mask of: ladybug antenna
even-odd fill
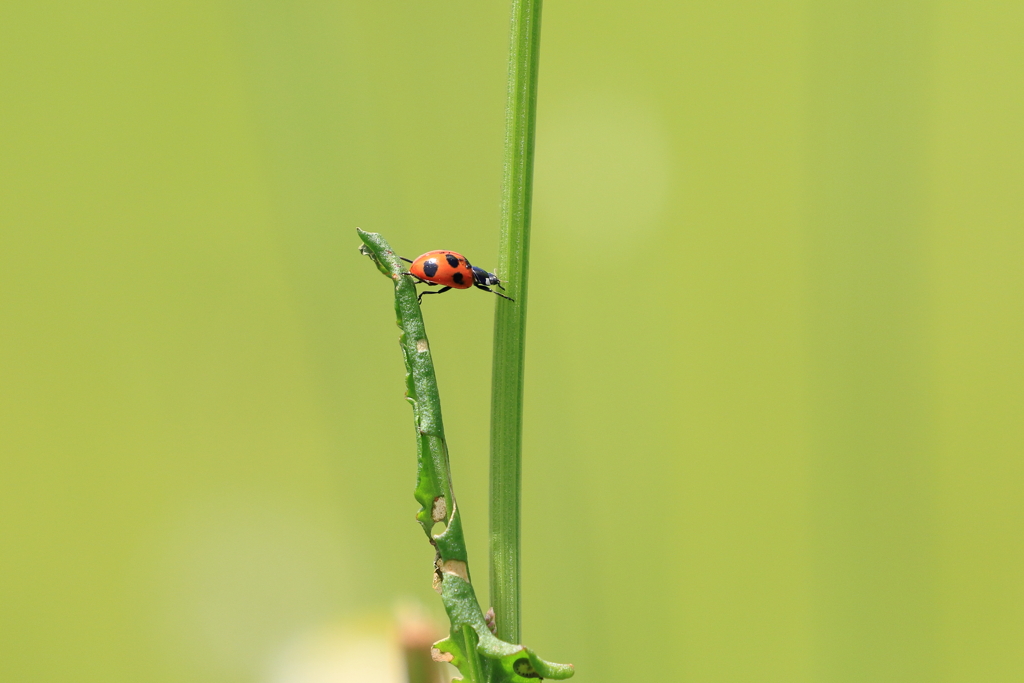
[[[400,259],[408,263],[413,263],[413,261],[404,257],[399,256]]]

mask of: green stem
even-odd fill
[[[512,642],[520,641],[520,512],[522,416],[529,243],[531,213],[541,7],[541,0],[513,0],[512,8],[501,232],[498,274],[507,281],[508,294],[515,302],[498,299],[495,325],[492,385],[490,488],[490,592],[499,638]]]

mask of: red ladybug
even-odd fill
[[[435,291],[425,291],[420,293],[418,298],[421,302],[424,294],[440,294],[452,289],[464,289],[475,287],[495,294],[511,301],[515,301],[509,297],[490,289],[489,285],[495,285],[503,290],[500,280],[493,274],[470,264],[466,258],[457,252],[444,250],[434,250],[421,255],[414,260],[401,259],[411,264],[408,272],[419,281],[431,287],[443,285],[442,289]]]

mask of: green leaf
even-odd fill
[[[417,439],[417,481],[414,496],[421,507],[416,516],[435,550],[435,581],[451,624],[449,637],[435,644],[435,658],[452,661],[469,683],[530,683],[540,678],[565,679],[573,675],[572,665],[550,663],[541,659],[527,648],[500,640],[489,629],[470,580],[468,557],[460,515],[452,487],[437,384],[425,329],[413,280],[407,276],[400,260],[381,235],[356,229],[364,244],[360,251],[371,258],[381,272],[393,281],[401,347],[407,368],[406,393],[413,408]],[[445,524],[444,532],[432,534],[434,524]]]

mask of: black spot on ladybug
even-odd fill
[[[464,284],[464,278],[463,273],[457,272],[452,275],[452,279],[455,283],[460,284]]]
[[[424,274],[428,277],[433,277],[437,274],[438,266],[437,261],[433,259],[429,259],[423,263],[423,268]]]
[[[519,676],[526,678],[534,678],[543,680],[541,676],[536,672],[527,658],[523,658],[516,660],[513,664],[513,671]]]
[[[445,257],[449,265],[453,268],[457,268],[459,265],[459,259],[455,256],[447,253]]]

